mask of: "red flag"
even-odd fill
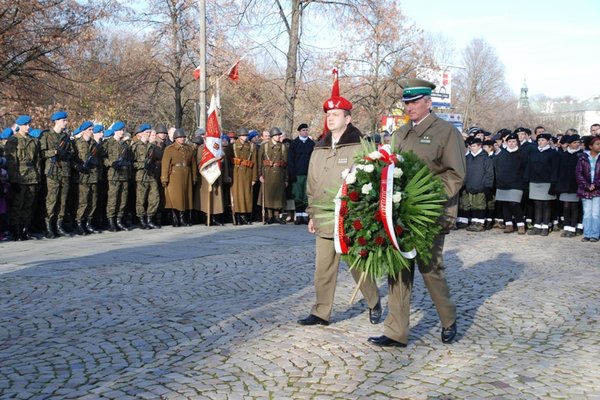
[[[201,70],[199,65],[193,72],[193,74],[194,80],[198,80],[200,78],[200,74]]]
[[[331,97],[337,96],[341,95],[339,93],[340,91],[339,86],[338,75],[338,71],[335,67],[332,71],[332,72],[334,79],[332,87],[332,93]],[[323,136],[330,131],[329,130],[327,123],[327,119],[325,118],[324,122],[324,126],[322,134],[322,136]]]
[[[239,61],[237,61],[233,67],[229,70],[228,74],[228,78],[232,80],[232,81],[236,81],[239,79],[239,75],[238,71]]]
[[[211,99],[206,126],[205,144],[203,149],[202,156],[199,166],[200,173],[208,182],[211,186],[221,174],[220,165],[219,161],[223,156],[223,150],[221,144],[221,136],[217,113],[217,110],[215,96],[213,95]]]

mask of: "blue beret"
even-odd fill
[[[68,115],[65,111],[58,111],[54,113],[53,113],[50,119],[52,120],[50,121],[56,121],[61,119],[65,119],[69,116]]]
[[[22,115],[18,117],[15,122],[18,125],[26,125],[30,123],[31,121],[31,117],[28,115]]]
[[[125,127],[126,126],[124,122],[120,121],[116,121],[112,126],[111,128],[114,132],[115,131],[123,130]]]
[[[13,131],[11,127],[7,127],[3,129],[0,135],[0,139],[7,139],[15,133]]]
[[[139,133],[146,131],[151,129],[151,125],[146,123],[139,125],[136,131],[136,134]]]
[[[258,132],[255,130],[251,130],[248,135],[248,141],[250,141],[257,136],[258,136]]]
[[[114,130],[110,128],[108,129],[106,129],[103,134],[104,137],[110,137],[114,135]]]
[[[75,129],[72,134],[74,136],[79,134],[80,132],[81,134],[82,129],[81,131],[81,127],[79,127]]]
[[[229,139],[230,139],[228,135],[221,135],[221,140],[225,140],[229,141]]]
[[[102,124],[97,124],[99,125],[95,125],[93,129],[93,133],[98,133],[104,131],[104,128]]]
[[[90,128],[93,127],[93,123],[90,121],[86,120],[80,125],[79,130],[80,132]]]
[[[29,131],[29,136],[36,138],[40,138],[43,132],[45,132],[48,130],[36,129],[31,129],[33,130]]]

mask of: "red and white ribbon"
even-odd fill
[[[348,254],[348,246],[344,240],[345,233],[344,226],[344,218],[341,214],[340,210],[344,207],[347,207],[347,200],[343,200],[341,196],[347,196],[348,190],[348,186],[345,181],[345,176],[344,181],[336,196],[334,200],[335,207],[334,230],[334,245],[336,253],[341,254]]]

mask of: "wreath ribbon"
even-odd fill
[[[347,196],[348,190],[348,186],[346,183],[344,177],[344,181],[337,194],[334,201],[335,205],[334,232],[334,245],[336,253],[341,254],[348,254],[348,246],[344,240],[345,233],[344,226],[344,217],[341,212],[342,207],[347,207],[347,200],[344,200],[341,198]]]

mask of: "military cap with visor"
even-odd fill
[[[435,83],[422,79],[407,79],[399,82],[400,87],[403,89],[402,102],[409,102],[418,100],[426,96],[431,96],[432,92],[436,87]]]

